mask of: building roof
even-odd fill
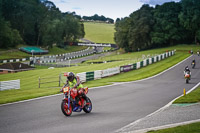
[[[34,69],[34,67],[30,66],[29,65],[18,62],[14,63],[7,63],[0,65],[0,69],[4,69],[13,70],[21,70]]]

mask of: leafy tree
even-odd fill
[[[2,12],[3,2],[4,1],[0,0],[0,48],[16,47],[14,46],[17,44],[22,43],[22,39],[20,35],[19,36],[19,32],[15,29],[12,29],[10,23],[11,22],[5,21],[5,20],[2,16],[3,10]]]
[[[123,20],[116,22],[115,26],[116,31],[115,36],[115,41],[120,47],[125,48],[125,51],[137,51],[139,47],[139,49],[143,49],[150,48],[151,46],[151,39],[150,34],[152,30],[153,22],[154,24],[152,12],[153,8],[148,5],[143,5],[140,10],[137,11],[132,13],[129,18],[126,18]]]
[[[114,23],[114,20],[110,18],[106,18],[106,17],[102,15],[100,16],[97,14],[96,14],[92,16],[83,16],[82,19],[87,20],[93,21],[91,20],[96,21],[101,21],[110,23]]]
[[[180,3],[170,2],[168,3],[166,3],[160,6],[156,6],[155,10],[154,11],[154,15],[155,23],[153,28],[154,30],[151,35],[152,37],[152,43],[158,47],[160,46],[173,45],[182,40],[186,38],[185,30],[184,29],[179,23],[178,15],[180,14],[181,10],[181,5]]]
[[[116,23],[120,21],[120,18],[117,18],[115,22],[116,22]]]
[[[61,12],[59,10],[54,4],[55,3],[45,0],[44,0],[42,4],[39,5],[38,10],[38,14],[36,24],[36,30],[37,36],[36,41],[37,39],[37,45],[47,45],[47,41],[43,41],[46,40],[48,38],[46,34],[48,34],[48,31],[51,31],[52,29],[50,25],[51,24],[53,24],[54,29],[55,27],[55,25],[59,26],[54,23],[59,21],[57,20],[61,20],[62,16]],[[59,35],[59,33],[55,33],[55,36]],[[53,34],[51,34],[52,38],[54,38],[55,39]],[[61,40],[56,40],[54,41],[58,42]],[[49,44],[51,48],[52,45],[53,44]],[[57,32],[61,32],[59,29]],[[55,18],[55,22],[54,20]],[[60,26],[62,26],[61,24]],[[51,42],[50,40],[49,42]],[[61,36],[60,37],[61,39]]]
[[[1,37],[0,35],[1,41],[1,47],[10,46],[14,46],[23,40],[26,44],[30,45],[47,46],[51,47],[54,43],[58,44],[62,43],[66,41],[75,41],[79,38],[83,37],[85,34],[83,25],[80,21],[81,17],[74,12],[65,14],[66,13],[61,13],[59,9],[54,5],[54,3],[47,0],[0,0],[0,17]]]
[[[17,44],[22,43],[22,39],[17,30],[11,28],[10,23],[4,20],[1,16],[0,14],[0,30],[1,28],[0,33],[0,48],[4,48],[15,47],[16,45]]]
[[[47,25],[45,27],[46,30],[43,30],[42,37],[42,42],[44,45],[49,47],[50,49],[54,43],[58,43],[56,44],[62,43],[62,36],[63,28],[62,30],[63,24],[60,20],[56,19],[58,20],[54,19],[56,20],[53,20],[47,23]]]
[[[188,30],[190,30],[194,38],[194,42],[197,43],[200,41],[200,35],[199,37],[200,29],[199,30],[200,22],[200,1],[198,0],[182,0],[181,3],[182,7],[182,11],[179,16],[181,24]]]
[[[63,26],[63,30],[64,28],[63,34],[64,42],[73,42],[77,41],[77,39],[84,37],[85,33],[84,32],[84,28],[82,23],[76,18],[75,18],[71,15],[66,15],[63,20],[64,25]]]
[[[146,49],[151,47],[151,39],[150,34],[152,30],[152,27],[154,23],[152,12],[153,8],[148,5],[143,5],[140,10],[139,10],[135,12],[130,15],[131,21],[131,25],[129,31],[129,36],[128,34],[129,40],[129,45],[131,45],[133,51],[135,51],[139,48],[140,49]]]

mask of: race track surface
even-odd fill
[[[70,133],[107,133],[114,132],[130,123],[142,118],[166,105],[175,98],[179,96],[183,93],[183,87],[187,91],[196,85],[200,80],[200,57],[195,55],[186,60],[175,67],[153,78],[146,80],[115,85],[102,87],[89,90],[88,96],[92,101],[93,105],[93,109],[91,113],[87,114],[83,112],[79,113],[73,112],[71,117],[65,117],[62,113],[60,107],[62,95],[55,96],[47,98],[20,103],[8,105],[0,106],[0,133],[61,133],[65,132]],[[188,65],[191,70],[192,74],[192,78],[189,84],[186,84],[183,75],[183,69]],[[195,69],[191,69],[190,65],[193,58],[195,58],[197,62]]]

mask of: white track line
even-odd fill
[[[192,56],[193,55],[190,56],[177,64],[173,66],[158,74],[151,77],[150,77],[143,79],[135,81],[125,82],[123,82],[115,83],[111,85],[107,85],[98,87],[93,87],[88,89],[95,89],[99,88],[108,87],[116,85],[128,83],[139,82],[153,78],[158,76],[168,71],[176,66],[180,64]],[[0,107],[3,106],[15,104],[26,102],[37,100],[51,97],[61,95],[63,94],[54,94],[56,95],[52,95],[41,97],[35,98],[21,101],[4,104],[1,104]]]

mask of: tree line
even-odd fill
[[[74,16],[74,14],[70,13],[62,13],[54,4],[54,3],[47,0],[0,0],[0,48],[14,47],[19,44],[23,44],[52,47],[53,44],[66,45],[67,43],[77,41],[77,39],[84,37],[85,33],[83,24],[78,17]]]
[[[97,14],[96,14],[92,16],[84,16],[81,18],[85,21],[100,21],[110,23],[114,23],[114,20],[110,18],[106,18],[106,17],[102,15],[100,16]]]
[[[125,49],[127,52],[140,50],[143,49],[155,48],[159,47],[170,46],[177,44],[189,44],[194,43],[199,44],[200,40],[200,0],[182,0],[176,3],[172,2],[165,3],[162,5],[156,5],[155,7],[151,7],[147,4],[143,5],[140,9],[132,13],[127,17],[121,19],[117,18],[115,25],[115,29],[116,31],[114,37],[115,42],[121,47]]]

